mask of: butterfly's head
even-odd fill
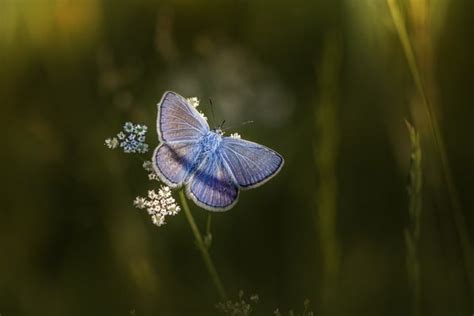
[[[223,120],[221,124],[217,127],[213,129],[212,130],[212,131],[220,136],[223,136],[224,135],[223,126],[225,122],[225,120]]]
[[[218,128],[213,129],[212,131],[218,135],[221,136],[225,135],[224,134],[224,133],[222,129],[218,127]]]

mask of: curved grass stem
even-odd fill
[[[179,194],[182,206],[185,213],[186,218],[190,226],[196,241],[197,246],[202,256],[203,260],[221,300],[225,302],[228,300],[227,295],[216,269],[208,250],[205,244],[204,239],[195,221],[188,204],[183,190],[181,190]]]
[[[409,224],[405,231],[406,258],[407,270],[412,289],[413,296],[412,309],[412,316],[421,316],[421,290],[420,246],[422,199],[423,178],[422,165],[422,153],[420,143],[420,136],[416,129],[407,121],[405,121],[409,133],[411,144],[411,153],[408,191],[409,205]]]
[[[453,212],[454,223],[455,223],[459,241],[462,251],[467,279],[469,284],[470,295],[473,296],[474,277],[472,270],[473,264],[471,256],[471,248],[468,234],[464,225],[465,221],[464,215],[462,211],[447,155],[444,141],[432,106],[428,99],[419,68],[416,59],[413,47],[412,47],[402,14],[398,5],[397,0],[387,0],[387,3],[407,61],[412,76],[417,90],[420,95],[426,115],[430,132],[434,140],[435,146],[441,161],[442,171],[448,191],[451,205]]]

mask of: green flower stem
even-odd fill
[[[472,272],[473,262],[471,255],[471,247],[467,231],[464,225],[465,221],[464,215],[462,211],[449,164],[445,146],[441,132],[431,104],[428,99],[424,86],[421,74],[416,61],[414,50],[410,41],[409,37],[397,0],[386,0],[407,61],[417,90],[421,97],[425,112],[428,120],[429,128],[435,143],[436,148],[440,157],[442,167],[443,175],[445,179],[453,211],[454,222],[456,226],[459,240],[461,246],[465,267],[465,271],[469,284],[470,297],[474,298],[474,293],[473,289],[474,283],[474,276]]]
[[[211,228],[212,214],[209,212],[207,219],[206,228],[206,235],[209,236],[210,236],[211,232]]]
[[[201,233],[195,221],[188,204],[185,195],[184,190],[181,190],[179,194],[182,206],[186,216],[188,222],[194,235],[198,248],[201,253],[203,260],[219,295],[221,300],[225,303],[228,299],[226,293],[218,274],[208,250],[205,244]]]

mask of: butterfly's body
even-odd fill
[[[219,128],[211,130],[207,123],[193,107],[182,97],[173,92],[166,92],[159,104],[157,126],[161,143],[156,149],[153,156],[153,165],[161,180],[170,186],[175,188],[185,185],[187,196],[200,206],[208,210],[217,211],[227,210],[233,207],[238,200],[239,190],[256,187],[267,181],[279,171],[283,164],[283,159],[279,154],[268,148],[258,144],[244,140],[225,137]]]
[[[211,130],[204,135],[202,137],[199,142],[201,149],[202,153],[205,154],[212,154],[216,152],[220,145],[223,137],[223,132],[219,129],[214,130]]]
[[[184,183],[187,183],[190,179],[190,178],[203,162],[211,159],[215,159],[219,155],[218,150],[220,144],[222,140],[222,133],[220,130],[216,131],[210,130],[207,134],[203,135],[197,142],[198,148],[194,159],[191,163],[189,169],[185,178]]]

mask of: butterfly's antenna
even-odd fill
[[[212,100],[209,96],[209,101],[211,109],[212,119],[212,123],[215,124],[216,120],[215,121],[215,116],[213,104]]]
[[[237,126],[241,126],[246,125],[252,123],[254,123],[254,121],[250,120],[248,121],[242,122],[241,124],[237,125],[233,125],[228,127],[224,129],[221,130],[225,131],[231,129]]]

